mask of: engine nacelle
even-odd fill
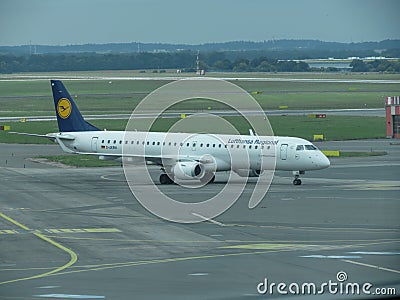
[[[262,171],[261,170],[253,169],[238,169],[233,171],[238,174],[241,177],[259,177],[262,173]]]
[[[203,176],[204,172],[204,168],[201,163],[190,161],[186,162],[179,162],[174,166],[173,171],[174,176],[179,179],[187,179],[200,178]]]

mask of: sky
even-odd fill
[[[0,0],[0,46],[29,44],[62,45],[96,43],[122,43],[126,42],[195,44],[243,40],[248,41],[259,41],[275,39],[316,39],[325,41],[352,42],[378,41],[386,39],[400,39],[399,21],[400,1],[396,0],[200,0],[196,1],[192,0]]]

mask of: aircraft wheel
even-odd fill
[[[173,180],[165,173],[164,173],[160,175],[159,179],[160,183],[164,185],[165,184],[172,184],[173,182]]]
[[[293,182],[294,185],[301,185],[302,183],[303,182],[299,179],[294,179]]]
[[[215,174],[211,173],[209,174],[205,174],[200,180],[202,184],[206,184],[213,183],[215,180]]]

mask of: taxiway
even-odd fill
[[[256,286],[266,278],[271,282],[299,283],[312,282],[318,286],[330,280],[338,282],[336,276],[341,271],[347,274],[347,282],[372,283],[372,289],[394,287],[400,293],[400,226],[399,222],[400,202],[398,197],[400,189],[400,145],[392,144],[390,140],[372,140],[368,141],[322,142],[316,145],[322,149],[338,150],[387,151],[389,155],[378,157],[331,159],[332,166],[325,170],[310,172],[303,176],[303,186],[292,186],[291,173],[277,172],[269,191],[259,206],[251,210],[247,206],[253,183],[248,184],[240,199],[227,211],[213,220],[197,224],[181,224],[169,222],[156,217],[143,208],[132,195],[125,180],[122,168],[65,168],[32,162],[26,158],[38,155],[62,154],[57,145],[14,145],[0,144],[0,299],[235,299],[283,297],[275,290],[272,295],[259,295]],[[198,201],[202,197],[215,194],[224,184],[224,175],[217,177],[216,183],[199,189],[187,189],[173,185],[159,188],[180,201]],[[340,293],[333,295],[326,292],[318,298],[341,298]],[[151,174],[157,175],[157,167],[151,167]],[[149,188],[144,183],[136,182],[142,189]]]

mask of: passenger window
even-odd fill
[[[193,143],[192,147],[196,147],[196,143]]]
[[[116,144],[116,140],[115,139],[113,143]]]
[[[221,148],[221,146],[223,145],[219,144],[219,148]]]
[[[108,140],[107,143],[110,144],[110,140]]]
[[[267,146],[267,149],[270,149],[270,146]]]
[[[256,144],[255,149],[258,149],[258,146]]]
[[[264,149],[264,145],[263,146],[262,144],[261,149]]]
[[[147,141],[147,145],[151,144],[149,143],[151,142]]]
[[[300,151],[304,149],[303,146],[304,145],[297,145],[296,150],[296,151]]]
[[[243,149],[247,148],[246,147],[246,145],[243,145]]]
[[[104,141],[103,139],[101,143],[104,143]]]
[[[168,145],[171,146],[172,144],[170,141]]]
[[[237,148],[239,148],[239,145],[237,145]]]
[[[178,144],[175,142],[174,145],[175,146]]]
[[[249,148],[250,149],[253,147],[250,145]]]
[[[139,145],[139,143],[141,142],[137,141],[137,145]]]
[[[187,147],[189,147],[189,143],[187,143]]]
[[[157,143],[154,141],[153,140],[152,145],[155,145]]]
[[[120,139],[119,144],[122,144],[122,140],[121,141]]]
[[[211,144],[207,144],[206,147],[209,147],[210,145]]]
[[[213,148],[215,148],[215,146],[217,145],[213,144]]]
[[[201,142],[200,147],[203,147],[203,143],[202,144]]]
[[[235,147],[233,146],[235,145],[231,145],[231,148]]]

